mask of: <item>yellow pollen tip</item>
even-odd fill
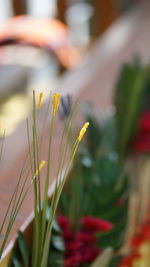
[[[43,94],[43,93],[42,91],[39,95],[39,99],[38,103],[37,107],[38,105],[38,109],[40,109],[42,104]]]
[[[58,109],[60,101],[60,94],[59,93],[55,93],[53,99],[53,115],[54,117]]]
[[[39,166],[39,168],[40,169],[36,170],[35,176],[37,176],[40,172],[46,163],[46,161],[42,160]]]
[[[82,139],[86,131],[89,126],[89,122],[86,122],[80,131],[78,138],[79,143]]]
[[[86,122],[84,126],[83,127],[87,129],[89,126],[89,122]]]

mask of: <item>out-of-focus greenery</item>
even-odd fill
[[[71,220],[74,229],[78,228],[78,222],[82,216],[89,215],[107,220],[113,223],[113,227],[110,231],[98,234],[98,246],[104,250],[109,247],[116,251],[123,245],[125,235],[128,216],[128,205],[130,189],[130,180],[125,171],[126,159],[130,151],[130,144],[137,130],[139,118],[140,114],[149,106],[150,84],[150,70],[149,66],[144,66],[137,62],[123,65],[118,82],[116,86],[114,101],[116,112],[112,114],[101,123],[93,116],[92,112],[87,104],[83,108],[85,118],[90,124],[86,137],[86,141],[81,145],[73,167],[68,178],[68,182],[62,195],[60,201],[59,209],[63,215],[67,215]],[[55,242],[54,250],[51,250],[51,257],[54,261],[54,266],[61,266],[63,259],[63,253],[58,250]],[[115,267],[119,262],[121,257],[119,254],[110,261],[109,267]],[[22,254],[22,259],[26,256]],[[55,260],[58,260],[58,265]],[[59,239],[54,238],[55,241]]]
[[[71,177],[65,191],[61,197],[60,208],[62,212],[70,217],[74,226],[78,225],[78,221],[81,216],[88,215],[94,216],[111,221],[114,225],[112,230],[105,233],[99,234],[99,246],[104,249],[109,246],[117,250],[123,245],[127,221],[128,213],[128,205],[130,189],[130,180],[125,171],[126,160],[130,151],[130,143],[136,134],[140,113],[149,106],[150,101],[148,96],[150,95],[150,70],[149,66],[144,66],[138,61],[134,61],[133,63],[125,64],[122,68],[116,87],[114,101],[116,112],[107,118],[100,124],[86,104],[83,109],[86,120],[90,122],[90,125],[86,141],[80,148],[77,159],[74,164],[74,167],[70,175]],[[119,255],[110,262],[110,267],[116,266],[120,259]]]
[[[147,108],[150,103],[149,99],[150,91],[150,66],[144,66],[138,61],[129,64],[125,64],[122,68],[118,82],[116,87],[115,100],[116,112],[117,130],[119,134],[118,143],[118,151],[119,157],[122,162],[125,156],[129,146],[129,142],[131,141],[135,134],[137,130],[137,126],[139,119],[140,114],[142,110]]]
[[[124,238],[126,224],[127,220],[128,204],[128,187],[129,189],[128,177],[124,176],[118,161],[117,148],[117,136],[115,116],[113,115],[101,126],[86,106],[85,113],[86,120],[90,122],[90,125],[85,144],[82,144],[77,158],[75,162],[74,167],[70,175],[70,179],[67,184],[66,188],[61,197],[60,204],[60,209],[62,213],[70,217],[73,224],[74,228],[78,225],[78,220],[85,215],[89,215],[101,218],[111,222],[115,225],[112,230],[108,232],[99,234],[98,236],[99,242],[99,246],[104,249],[109,246],[116,250],[122,245]]]
[[[48,262],[48,266],[55,267],[59,267],[63,266],[64,258],[64,250],[65,252],[64,243],[61,235],[61,231],[56,221],[54,221],[53,226],[51,242],[49,257]],[[25,238],[22,232],[18,231],[18,236],[13,253],[13,254],[9,263],[9,267],[19,267],[23,266],[26,267],[30,266],[32,250],[31,246],[27,243]],[[50,216],[50,205],[47,210],[47,222]]]

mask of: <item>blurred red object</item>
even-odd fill
[[[22,16],[18,16],[10,18],[4,25],[0,32],[0,46],[15,43],[32,45],[46,49],[54,53],[62,65],[68,68],[74,67],[80,62],[81,58],[80,54],[77,49],[70,44],[68,29],[66,25],[59,21],[55,19],[36,18],[34,17],[24,15]]]
[[[91,216],[89,216],[90,220],[92,220],[94,220],[94,223],[92,221],[92,225],[90,223],[90,229],[87,230],[82,224],[83,228],[78,230],[75,233],[71,228],[71,222],[69,218],[65,216],[58,216],[57,220],[60,227],[61,228],[64,240],[65,248],[65,258],[64,265],[67,267],[80,266],[88,264],[94,261],[99,254],[101,253],[101,249],[97,246],[97,239],[95,233],[95,222],[97,227],[97,224],[102,222],[102,220],[98,218],[95,218]],[[96,227],[96,232],[99,232],[99,224],[98,226],[98,230]],[[85,217],[84,217],[80,219],[82,220],[80,221],[85,220]],[[94,224],[94,232],[92,226]],[[100,232],[102,229],[102,227],[100,227]],[[105,223],[110,223],[106,221],[105,221]]]
[[[131,246],[131,250],[129,255],[127,255],[121,259],[121,261],[118,266],[119,267],[132,267],[134,263],[134,260],[144,257],[142,256],[144,255],[140,254],[140,246],[146,242],[149,242],[150,240],[150,209],[147,215],[147,218],[145,223],[138,226],[137,233],[132,238],[130,241]],[[143,127],[146,129],[150,128],[149,127],[149,126],[145,124],[147,123],[143,121]]]
[[[96,233],[101,232],[110,231],[113,227],[112,223],[109,222],[101,219],[99,218],[95,218],[91,216],[84,216],[81,220],[81,224],[84,229],[91,232]]]
[[[141,117],[139,121],[138,130],[138,132],[136,136],[131,145],[135,152],[142,153],[150,152],[150,110],[144,112]]]

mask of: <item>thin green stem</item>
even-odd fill
[[[49,141],[48,152],[47,165],[46,178],[44,192],[44,198],[43,205],[42,218],[41,235],[41,250],[44,242],[46,227],[46,212],[48,204],[48,189],[50,180],[50,176],[51,160],[51,149],[53,133],[54,133],[55,118],[53,115],[52,118],[50,129]],[[41,253],[40,254],[41,256]]]
[[[79,143],[77,140],[74,145],[73,150],[71,154],[71,158],[68,167],[66,169],[62,180],[61,175],[60,178],[62,181],[60,180],[59,190],[57,195],[56,198],[55,202],[53,202],[53,206],[51,206],[51,216],[49,220],[46,233],[46,237],[44,245],[43,255],[42,260],[40,267],[46,267],[47,265],[48,256],[50,244],[51,235],[52,227],[53,220],[55,215],[58,204],[60,197],[62,191],[66,180],[67,175],[71,167],[77,150]]]
[[[34,195],[34,229],[33,244],[32,263],[32,267],[36,267],[37,265],[38,254],[39,240],[39,223],[38,200],[38,196],[37,183],[37,179],[33,179]],[[34,169],[34,176],[36,172],[38,166],[37,165],[36,147],[35,132],[36,123],[35,118],[35,93],[33,90],[33,155]]]
[[[25,160],[21,169],[18,181],[14,191],[9,202],[7,209],[5,213],[5,214],[2,224],[0,228],[0,234],[2,233],[4,225],[5,225],[7,217],[8,217],[10,209],[11,208],[11,214],[13,211],[15,206],[17,195],[21,181],[21,179],[22,179],[25,166],[27,159],[28,155],[25,159]],[[14,204],[12,203],[14,202]],[[13,206],[11,205],[13,204]],[[12,208],[10,207],[12,206]]]
[[[19,199],[15,210],[10,219],[8,225],[5,236],[4,240],[0,249],[0,258],[1,258],[3,251],[7,241],[9,235],[14,223],[19,211],[26,196],[28,192],[29,187],[25,192],[22,198]]]

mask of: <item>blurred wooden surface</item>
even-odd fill
[[[56,0],[57,10],[57,19],[58,19],[64,23],[66,23],[66,13],[68,6],[67,5],[67,1],[65,0]]]
[[[84,61],[78,68],[65,74],[58,83],[58,88],[62,88],[60,93],[64,94],[68,92],[77,95],[80,100],[84,100],[92,102],[94,107],[99,111],[106,109],[112,104],[113,92],[120,68],[123,63],[129,60],[132,60],[135,55],[139,55],[143,62],[149,62],[150,58],[150,36],[149,32],[150,26],[150,3],[147,2],[115,23],[100,39]],[[5,141],[2,165],[7,165],[7,169],[1,174],[0,185],[0,219],[1,219],[4,211],[6,210],[7,204],[17,179],[19,170],[18,167],[20,167],[27,149],[27,140],[25,123],[22,123],[11,136],[7,137]],[[9,240],[14,236],[20,226],[32,211],[32,192],[30,192],[26,199],[15,224]],[[55,151],[57,155],[58,147],[57,147],[59,136],[59,130],[61,127],[60,122],[57,129],[56,147]],[[54,158],[54,170],[56,166]],[[41,114],[41,121],[43,120],[42,113]],[[42,129],[42,125],[40,125],[40,132]],[[47,139],[44,140],[47,144]]]
[[[115,1],[107,0],[99,1],[101,0],[92,0],[91,3],[94,9],[94,13],[91,20],[91,36],[95,38],[99,36],[116,20],[119,15],[119,13],[117,9],[117,4],[115,4]]]
[[[18,0],[20,1],[16,0],[12,0],[12,5],[14,13],[14,15],[20,15],[28,13],[27,12],[27,1],[25,0]]]

